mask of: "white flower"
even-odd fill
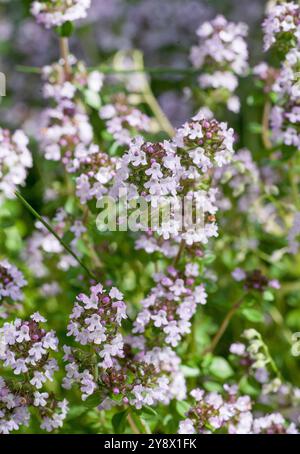
[[[47,400],[49,396],[49,394],[47,393],[41,393],[37,391],[35,392],[34,393],[34,406],[38,407],[39,406],[45,407],[47,404]]]
[[[16,340],[18,343],[22,343],[24,341],[30,341],[29,328],[28,326],[24,325],[23,324],[19,330],[18,329]]]
[[[22,373],[26,373],[28,371],[28,367],[26,365],[25,360],[20,358],[16,360],[13,366],[14,372],[14,374],[19,375]]]
[[[112,298],[114,298],[118,300],[122,300],[123,299],[123,295],[116,287],[112,287],[109,293],[109,296]]]
[[[42,343],[40,342],[36,342],[31,348],[29,351],[29,355],[36,361],[39,361],[46,352],[46,351],[43,347]]]
[[[57,349],[58,344],[58,340],[53,330],[49,331],[51,332],[46,333],[46,335],[44,336],[42,341],[43,345],[46,349],[51,349],[56,351]]]
[[[45,376],[42,372],[36,371],[35,370],[33,378],[30,381],[30,383],[38,389],[41,389],[43,385],[46,381],[46,377]]]
[[[161,310],[156,314],[151,317],[154,322],[154,326],[156,327],[160,327],[168,324],[167,315],[165,311],[163,310]]]
[[[196,432],[191,419],[187,419],[185,420],[180,422],[178,433],[181,434],[195,434]]]
[[[30,318],[36,322],[38,323],[41,322],[43,323],[47,321],[46,320],[43,316],[41,316],[39,312],[34,312],[36,313],[32,314]]]

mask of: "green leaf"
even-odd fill
[[[254,386],[256,383],[253,379],[253,385],[251,382],[251,378],[246,376],[243,376],[240,381],[239,383],[239,387],[242,393],[243,392],[244,394],[248,394],[252,396],[255,395],[257,395],[259,391],[259,388]]]
[[[286,317],[286,322],[288,327],[292,329],[296,329],[299,330],[300,328],[300,309],[294,309],[290,311],[289,311]]]
[[[87,89],[84,93],[86,103],[91,107],[98,110],[101,106],[101,99],[99,94],[94,91]]]
[[[216,377],[224,380],[228,378],[233,375],[233,371],[231,367],[227,361],[224,358],[220,357],[217,357],[213,358],[212,362],[209,368],[210,373]]]
[[[124,432],[127,422],[127,417],[128,411],[127,409],[125,410],[115,414],[112,419],[112,425],[114,429],[115,433],[119,434]]]
[[[56,29],[58,34],[62,37],[66,37],[67,38],[71,36],[74,30],[74,26],[72,22],[71,21],[67,21],[61,26]]]
[[[185,417],[187,412],[189,411],[190,407],[190,406],[187,402],[183,401],[177,401],[176,404],[176,409],[178,413],[181,417]]]
[[[158,416],[158,414],[152,407],[148,406],[143,406],[141,412],[145,414],[147,414],[153,416]]]
[[[0,228],[3,229],[14,226],[15,224],[15,220],[13,218],[9,217],[4,217],[0,219]]]
[[[213,392],[222,392],[223,386],[218,383],[211,381],[206,381],[203,385],[206,391]]]
[[[182,364],[181,369],[185,377],[196,377],[200,375],[200,370],[197,368],[184,365],[183,366]]]
[[[68,198],[65,204],[65,209],[69,215],[70,213],[71,215],[75,213],[76,205],[76,201],[75,197],[68,197]]]
[[[249,307],[250,307],[257,303],[256,302],[255,298],[253,298],[253,295],[249,294],[250,295],[245,295],[244,300],[244,301],[243,305]]]
[[[205,255],[203,259],[202,258],[203,263],[208,264],[210,264],[214,262],[216,258],[216,255],[212,254],[208,254],[206,255]]]
[[[263,294],[263,299],[266,301],[273,301],[275,299],[273,294],[270,290],[266,290]]]
[[[70,420],[78,418],[83,414],[87,412],[87,408],[83,405],[77,406],[79,405],[72,407],[71,407],[68,413],[68,420]]]
[[[247,100],[247,105],[250,106],[256,105],[255,104],[255,99],[253,95],[249,95],[251,96],[248,96],[246,102]]]
[[[269,95],[272,102],[275,104],[278,102],[278,94],[273,92],[272,91]]]
[[[255,323],[263,322],[264,318],[263,319],[263,315],[259,310],[251,308],[246,308],[242,310],[242,312],[243,316],[248,320]]]
[[[18,230],[15,226],[13,226],[5,229],[7,230],[5,231],[6,235],[5,246],[12,252],[20,250],[22,247],[22,239]]]
[[[84,401],[84,405],[88,408],[94,408],[100,405],[100,404],[103,400],[102,395],[101,397],[100,393],[94,393],[94,394],[90,396]]]

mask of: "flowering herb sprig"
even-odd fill
[[[68,60],[71,72],[66,79],[63,65],[58,63],[43,68],[44,88],[43,92],[46,99],[53,99],[55,103],[54,108],[48,109],[44,112],[45,124],[41,131],[41,147],[45,155],[46,159],[58,161],[62,160],[65,166],[67,171],[73,173],[79,169],[81,161],[88,153],[92,154],[99,149],[93,142],[93,131],[89,119],[87,111],[81,101],[81,93],[87,90],[91,94],[98,97],[103,83],[103,78],[102,74],[96,71],[88,73],[86,67],[82,62],[78,62],[72,56],[68,56]]]
[[[1,368],[4,372],[4,378],[6,369],[13,372],[15,378],[1,379],[0,386],[0,432],[5,433],[18,429],[20,425],[27,425],[30,418],[29,409],[34,406],[38,411],[41,422],[41,428],[50,431],[61,427],[66,416],[68,407],[66,400],[58,401],[52,393],[45,391],[44,386],[49,380],[53,382],[53,375],[58,369],[58,364],[52,353],[58,350],[58,340],[53,330],[47,331],[42,326],[47,320],[36,311],[28,320],[17,319],[13,322],[6,322],[0,330],[0,356]]]
[[[187,418],[180,423],[179,429],[179,433],[184,434],[202,434],[217,433],[240,434],[248,434],[252,433],[257,434],[261,433],[268,434],[294,434],[298,433],[295,424],[289,422],[279,413],[267,414],[266,416],[255,418],[252,413],[252,405],[251,398],[247,395],[239,395],[237,386],[224,385],[225,396],[217,392],[206,393],[200,389],[195,389],[191,391],[191,395],[194,399],[195,403],[186,414]]]
[[[87,11],[91,5],[91,0],[47,0],[45,1],[33,1],[31,8],[31,12],[36,19],[38,23],[43,24],[47,28],[57,27],[62,25],[67,22],[71,22],[87,17]]]
[[[300,58],[300,46],[289,51],[276,79],[273,85],[272,90],[276,97],[276,104],[272,109],[270,115],[270,120],[272,135],[272,140],[276,143],[284,143],[285,145],[295,147],[300,151],[300,133],[299,129],[300,117],[300,91],[299,80]]]
[[[248,66],[248,52],[246,40],[248,29],[247,24],[228,22],[224,16],[219,15],[211,21],[203,23],[197,30],[197,35],[199,39],[199,44],[192,47],[190,56],[193,66],[201,70],[201,74],[198,78],[200,87],[208,97],[203,96],[203,100],[208,107],[215,109],[219,103],[226,104],[228,109],[234,112],[238,112],[240,108],[240,103],[239,98],[234,94],[238,85],[238,77],[246,74]]]
[[[281,375],[278,369],[269,352],[268,348],[264,342],[259,332],[254,329],[248,329],[242,334],[248,343],[247,347],[241,343],[232,344],[230,348],[231,353],[238,355],[236,356],[244,357],[244,364],[252,368],[253,371],[260,370],[266,370],[269,368],[276,377],[279,385],[281,384]]]
[[[100,111],[100,116],[106,123],[107,132],[111,134],[118,145],[129,145],[133,136],[150,132],[151,128],[151,119],[139,109],[129,103],[128,97],[120,93],[112,96],[111,98],[111,102],[103,106]]]
[[[276,46],[281,50],[285,52],[292,48],[299,46],[300,40],[299,28],[300,20],[300,6],[295,2],[283,2],[273,6],[267,15],[263,23],[264,39],[264,48],[267,52],[271,46]]]
[[[140,338],[124,338],[121,332],[121,326],[122,320],[127,318],[125,305],[122,294],[113,286],[108,293],[100,283],[91,288],[90,296],[83,294],[79,295],[73,309],[68,327],[68,335],[73,336],[81,348],[65,346],[66,375],[63,386],[68,389],[75,383],[80,385],[83,401],[93,395],[98,396],[97,403],[100,408],[106,408],[115,405],[131,405],[138,409],[145,405],[152,405],[160,401],[164,402],[175,396],[177,391],[176,383],[184,384],[183,377],[178,368],[179,360],[171,349],[161,350],[157,348],[145,351],[145,342]],[[182,387],[181,396],[185,395]],[[84,346],[91,347],[85,350]]]
[[[300,97],[299,92],[299,77],[300,59],[299,55],[300,43],[299,25],[300,23],[300,9],[299,5],[293,2],[284,2],[274,6],[267,15],[263,24],[264,38],[264,50],[268,51],[271,47],[280,57],[282,53],[280,69],[275,69],[263,63],[254,68],[254,72],[263,81],[264,89],[267,95],[264,118],[263,131],[264,142],[268,148],[282,144],[299,149],[299,101]],[[268,136],[268,130],[270,126],[271,132],[271,142]]]
[[[174,139],[158,143],[145,142],[143,138],[139,137],[131,143],[129,149],[124,155],[118,167],[113,184],[109,194],[116,198],[121,190],[127,189],[130,200],[142,197],[154,207],[163,207],[167,201],[172,201],[175,207],[185,197],[192,202],[196,202],[198,208],[204,216],[204,220],[198,219],[196,226],[189,226],[180,233],[180,226],[175,216],[169,221],[150,228],[165,239],[175,239],[178,243],[182,239],[189,247],[195,243],[206,243],[209,238],[217,235],[217,226],[215,222],[215,216],[217,209],[215,205],[216,192],[215,188],[209,188],[209,179],[208,170],[214,167],[221,167],[230,162],[233,154],[233,147],[234,137],[232,128],[228,128],[225,123],[220,123],[213,119],[209,121],[200,114],[177,130]]]
[[[28,148],[29,140],[22,130],[18,130],[12,133],[9,130],[0,128],[0,202],[6,198],[14,198],[14,193],[18,186],[24,186],[28,171],[32,166],[32,158],[31,153]]]
[[[15,312],[17,308],[20,308],[20,304],[23,299],[23,293],[22,289],[27,283],[22,272],[20,271],[13,265],[6,260],[1,260],[0,263],[0,317],[6,318],[8,314],[11,310]]]
[[[195,313],[198,304],[205,305],[207,296],[203,283],[197,283],[197,278],[199,279],[198,265],[188,264],[183,274],[173,267],[169,267],[166,274],[159,274],[154,277],[156,285],[151,292],[141,303],[143,308],[139,313],[134,323],[133,333],[143,333],[149,344],[155,339],[155,343],[158,342],[176,347],[184,335],[190,333],[191,327],[191,319]]]
[[[22,21],[23,7],[14,13],[18,20],[18,31],[4,14],[0,24],[1,40],[9,42],[11,54],[26,58],[27,72],[42,76],[42,90],[27,90],[34,86],[21,77],[10,77],[8,95],[1,107],[9,106],[0,135],[0,433],[33,432],[39,419],[41,431],[98,433],[265,434],[298,434],[300,392],[296,382],[297,359],[294,342],[299,323],[298,303],[299,283],[299,126],[299,5],[294,2],[269,2],[263,28],[266,60],[248,71],[248,47],[253,38],[244,22],[232,22],[199,3],[164,0],[164,8],[153,8],[153,1],[132,2],[76,0],[31,1],[32,18]],[[105,199],[113,202],[114,226],[102,231],[98,208]],[[249,22],[259,1],[236,2]],[[196,28],[198,41],[190,53],[192,68],[183,66],[183,51],[187,61]],[[76,22],[83,40],[71,38]],[[37,306],[50,315],[49,322],[36,311]],[[89,56],[91,67],[73,55]],[[135,209],[139,204],[146,209],[139,217]],[[57,40],[57,50],[49,48],[53,38]],[[248,75],[247,85],[238,81]],[[99,56],[99,63],[93,63],[93,56]],[[94,27],[93,39],[87,34]],[[167,15],[168,27],[162,26]],[[70,404],[60,396],[67,395]]]

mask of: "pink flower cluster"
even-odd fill
[[[32,157],[28,147],[29,140],[22,130],[18,130],[11,134],[8,130],[0,128],[0,202],[5,197],[11,198],[14,197],[14,193],[18,185],[24,185],[27,175],[28,169],[32,167]]]
[[[138,134],[142,134],[150,131],[150,118],[136,107],[130,105],[127,98],[124,94],[118,94],[113,96],[110,104],[104,105],[100,111],[100,117],[105,121],[107,130],[113,137],[117,144],[122,146],[124,145],[129,146],[133,136]]]
[[[232,273],[232,277],[239,282],[243,282],[245,290],[249,291],[253,291],[262,292],[267,289],[279,289],[280,285],[278,281],[274,279],[269,280],[261,271],[257,269],[246,272],[246,271],[240,268],[236,268]]]
[[[86,110],[79,101],[81,92],[88,90],[97,96],[103,84],[103,75],[96,71],[89,74],[82,62],[77,62],[73,57],[69,57],[69,62],[72,72],[72,74],[66,78],[63,66],[61,62],[48,66],[43,69],[43,74],[45,82],[44,87],[44,94],[45,98],[53,99],[56,105],[54,108],[47,109],[44,115],[44,120],[45,126],[41,132],[41,147],[45,155],[46,159],[58,161],[62,160],[68,172],[75,172],[80,168],[81,160],[85,160],[87,155],[93,154],[99,150],[97,145],[93,144],[93,131]]]
[[[203,23],[197,31],[199,40],[199,44],[191,49],[191,60],[195,68],[203,69],[203,72],[199,78],[200,87],[205,90],[209,89],[214,95],[216,104],[220,100],[226,103],[229,110],[238,113],[240,105],[238,97],[234,93],[238,85],[238,76],[244,75],[248,67],[248,54],[247,45],[245,39],[247,35],[247,25],[243,23],[236,24],[232,22],[228,22],[224,16],[219,15],[212,21]]]
[[[215,222],[216,206],[216,189],[207,187],[210,169],[228,164],[232,158],[234,137],[233,130],[224,123],[220,123],[213,119],[209,120],[200,115],[195,117],[177,130],[175,136],[172,140],[156,143],[145,142],[143,138],[139,137],[132,141],[128,151],[123,155],[115,177],[113,186],[109,193],[112,197],[117,198],[122,190],[127,190],[129,200],[137,199],[141,196],[155,208],[162,207],[168,202],[172,202],[172,206],[178,209],[180,214],[180,204],[184,199],[198,209],[197,223],[190,223],[182,230],[182,216],[176,216],[176,212],[171,212],[171,217],[164,222],[157,225],[151,225],[151,229],[166,240],[171,238],[178,242],[183,240],[189,245],[196,243],[206,243],[209,238],[217,235],[217,227]],[[146,231],[150,226],[144,226]]]
[[[187,418],[180,423],[179,430],[179,434],[206,434],[215,433],[242,434],[296,434],[298,432],[294,423],[288,423],[281,414],[277,413],[268,414],[264,416],[256,418],[252,412],[252,403],[249,395],[239,396],[237,386],[224,385],[225,396],[215,392],[207,393],[200,389],[195,389],[190,393],[196,402],[187,413]]]
[[[263,23],[264,39],[264,49],[267,50],[272,46],[276,44],[285,51],[290,47],[295,47],[296,45],[300,46],[300,5],[294,2],[283,2],[277,5],[272,5],[268,14]]]
[[[242,149],[237,151],[233,157],[231,164],[215,169],[214,174],[214,184],[219,188],[218,205],[220,209],[225,210],[232,208],[232,203],[229,197],[226,197],[223,188],[228,186],[230,190],[230,195],[238,199],[238,207],[243,212],[248,212],[259,195],[260,191],[259,182],[260,184],[260,176],[259,169],[252,157],[251,152],[247,149]]]
[[[123,300],[123,296],[119,290],[113,287],[108,293],[104,290],[102,284],[91,287],[91,295],[87,297],[84,293],[79,295],[73,309],[68,327],[68,336],[74,336],[75,340],[82,345],[93,344],[99,346],[99,354],[103,359],[103,367],[106,368],[112,366],[112,358],[116,356],[122,356],[123,343],[121,335],[115,333],[117,326],[120,326],[123,319],[127,318],[126,311],[126,306]]]
[[[10,310],[18,308],[17,303],[23,301],[23,296],[22,289],[27,283],[22,273],[13,265],[6,260],[2,260],[0,263],[0,318],[5,318]]]
[[[72,73],[66,78],[62,62],[44,68],[43,73],[45,82],[44,87],[44,97],[53,99],[56,105],[53,109],[47,109],[44,115],[45,126],[41,132],[41,147],[47,160],[62,161],[68,173],[76,174],[76,194],[83,203],[95,198],[97,199],[106,194],[118,166],[119,158],[114,158],[103,152],[99,148],[94,142],[93,132],[87,109],[82,104],[81,97],[86,94],[97,99],[103,84],[103,75],[97,71],[88,73],[84,64],[70,57],[69,62]],[[108,130],[116,143],[123,145],[128,144],[132,136],[138,132],[144,132],[149,129],[150,119],[137,108],[130,105],[126,97],[121,95],[116,95],[111,99],[109,104],[103,106],[99,115],[105,120]]]
[[[52,357],[52,351],[57,351],[58,345],[58,340],[53,330],[47,332],[41,325],[46,319],[36,312],[26,321],[17,318],[14,322],[4,324],[0,331],[0,360],[5,368],[9,368],[16,377],[7,382],[1,379],[0,384],[0,433],[6,433],[18,429],[20,425],[28,423],[30,417],[29,410],[30,406],[37,407],[41,420],[41,428],[50,431],[62,426],[67,412],[67,401],[59,402],[47,392],[40,391],[48,380],[52,381],[54,372],[58,369],[57,361]],[[21,378],[25,374],[26,380]]]
[[[179,368],[180,361],[176,354],[169,348],[155,348],[151,350],[145,349],[145,340],[140,336],[124,338],[121,332],[121,321],[126,318],[126,307],[121,293],[114,287],[108,292],[104,288],[99,284],[91,288],[90,296],[82,294],[77,297],[68,327],[68,335],[74,337],[81,348],[64,346],[66,366],[66,376],[63,382],[63,386],[68,389],[75,383],[79,384],[83,400],[96,393],[100,393],[99,408],[108,408],[114,405],[132,405],[139,409],[144,405],[153,405],[159,402],[167,403],[177,395],[185,398],[185,385],[184,378]],[[86,345],[89,349],[85,350]]]
[[[147,340],[149,343],[154,342],[161,345],[166,344],[176,347],[184,335],[189,334],[191,327],[191,319],[195,313],[198,304],[205,304],[207,295],[203,284],[197,284],[196,280],[199,278],[199,272],[198,265],[190,263],[186,267],[184,273],[180,273],[172,267],[169,267],[166,274],[161,273],[154,276],[156,285],[145,299],[141,301],[142,309],[138,314],[134,323],[133,333],[148,333]],[[153,335],[148,335],[151,328]]]
[[[277,77],[272,87],[273,92],[277,95],[276,105],[272,109],[270,119],[272,134],[272,140],[276,143],[283,143],[286,145],[295,147],[300,151],[300,132],[299,128],[300,122],[300,95],[299,72],[298,72],[300,61],[300,47],[289,50],[287,54]]]
[[[91,5],[91,0],[45,0],[43,1],[33,1],[31,8],[31,12],[36,19],[38,23],[43,24],[47,28],[55,27],[63,25],[66,22],[71,22],[87,17],[87,11]]]
[[[265,47],[267,51],[272,45],[276,46],[278,50],[284,54],[284,57],[279,70],[275,70],[264,64],[259,65],[256,71],[259,76],[266,83],[265,91],[274,93],[272,100],[273,106],[270,115],[271,137],[273,143],[295,147],[300,151],[300,133],[299,129],[300,119],[300,110],[299,101],[300,97],[299,74],[300,52],[300,5],[290,2],[274,6],[270,11],[263,24]]]
[[[81,158],[80,169],[81,174],[76,179],[76,195],[80,198],[81,203],[85,203],[90,200],[95,198],[98,200],[106,194],[108,193],[111,181],[115,175],[119,160],[117,157],[111,157],[106,153],[100,151],[97,146],[94,146],[89,149],[85,156]]]

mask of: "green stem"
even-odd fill
[[[35,210],[17,190],[15,193],[16,196],[30,213],[43,224],[48,231],[58,240],[63,247],[77,262],[86,272],[92,279],[96,279],[95,275],[89,270],[83,262],[72,250],[65,242],[63,239],[58,236],[58,235],[51,226],[42,216],[38,214]]]
[[[172,266],[175,268],[179,262],[185,247],[185,243],[184,240],[182,240],[179,247],[177,255],[174,260]]]
[[[162,110],[159,104],[153,94],[149,84],[145,88],[145,90],[143,94],[144,96],[145,102],[148,104],[157,120],[158,123],[162,129],[163,130],[171,137],[175,136],[175,131],[173,127],[168,119]]]
[[[141,434],[141,432],[139,430],[132,417],[131,414],[128,414],[127,419],[132,430],[134,434]]]
[[[269,351],[269,349],[267,345],[266,345],[261,336],[262,335],[259,335],[263,348],[265,355],[268,359],[269,363],[275,374],[282,382],[283,380],[281,373],[277,367],[277,366],[272,357]]]
[[[169,74],[178,75],[193,75],[197,76],[199,73],[199,69],[192,68],[160,67],[148,67],[132,69],[119,69],[111,67],[105,66],[100,66],[96,67],[89,67],[88,70],[98,70],[105,74],[137,74],[141,73],[157,75],[171,75]],[[42,70],[38,67],[22,65],[16,65],[16,71],[20,72],[35,74],[40,74]]]
[[[19,72],[31,74],[41,74],[42,70],[40,69],[42,68],[29,66],[21,65],[17,65],[16,67],[16,71]]]
[[[225,317],[223,321],[213,339],[209,347],[208,347],[203,351],[203,355],[207,354],[208,353],[212,353],[215,349],[226,330],[231,320],[242,304],[243,302],[243,297],[235,303]]]

